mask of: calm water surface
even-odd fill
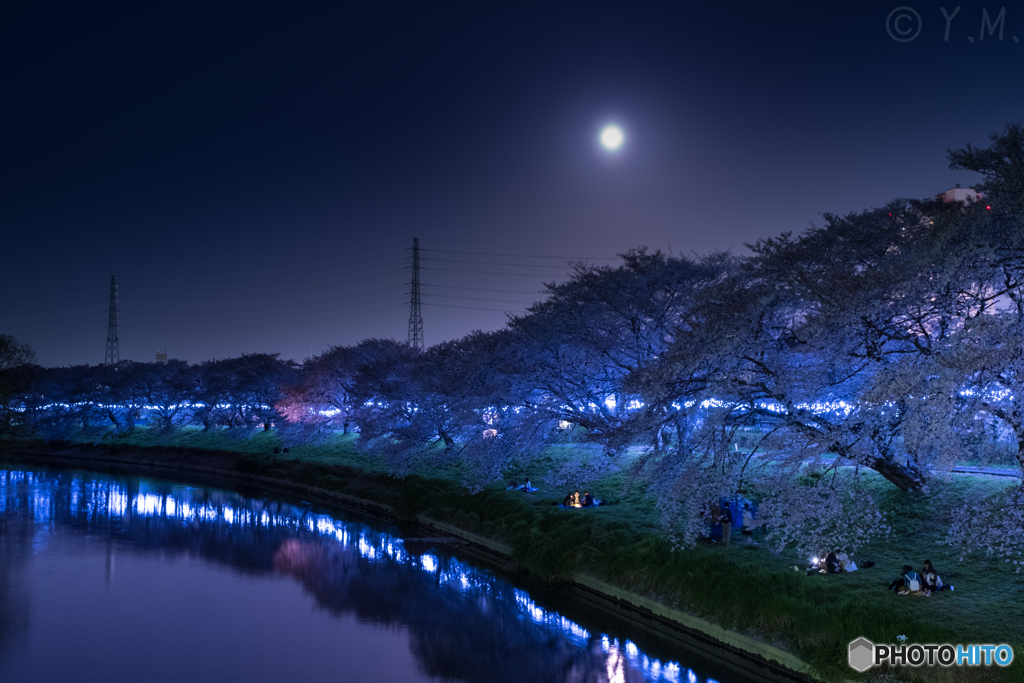
[[[481,566],[440,544],[404,539],[398,529],[299,502],[154,479],[76,471],[8,466],[0,471],[0,681],[342,681],[597,682],[750,683],[748,679],[603,613],[594,611],[550,590]]]

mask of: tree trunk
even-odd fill
[[[1017,438],[1018,442],[1018,446],[1017,461],[1023,473],[1024,471],[1024,433],[1018,433]]]
[[[916,491],[923,490],[926,485],[926,479],[919,468],[903,465],[897,462],[881,458],[877,458],[866,466],[880,474],[903,491]]]
[[[858,462],[878,473],[903,491],[919,491],[925,489],[927,484],[925,475],[918,466],[905,465],[901,464],[894,459],[881,457],[872,458],[866,461],[850,456],[849,451],[839,443],[834,443],[831,449],[845,459],[851,462]]]

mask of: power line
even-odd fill
[[[539,294],[544,294],[545,290],[540,289],[536,290],[517,290],[495,289],[482,288],[463,286],[423,284],[422,288],[434,289],[436,288],[461,290],[479,292],[483,291],[514,294],[526,294],[530,295]]]
[[[18,297],[18,303],[0,306],[0,310],[10,313],[16,313],[22,310],[46,310],[64,308],[91,302],[107,302],[107,291],[97,291],[95,292],[84,292],[76,294],[56,293],[45,297],[59,297],[59,301],[55,301],[49,306],[33,301],[34,297]]]
[[[493,265],[509,267],[525,267],[534,268],[561,269],[571,264],[535,264],[513,263],[508,263],[481,261],[475,261],[451,259],[437,259],[429,258],[424,260],[429,263],[452,263],[470,265]]]
[[[575,261],[584,260],[610,260],[614,261],[621,260],[620,256],[607,257],[567,256],[557,256],[522,254],[509,254],[489,252],[478,252],[435,249],[426,250],[425,248],[424,252],[431,253],[440,253],[484,256],[526,258],[555,259],[563,259]]]
[[[89,333],[101,331],[104,327],[104,322],[99,324],[85,328],[75,330],[41,334],[32,334],[24,335],[27,341],[32,341],[45,340],[55,338],[61,338],[71,336],[83,336]]]
[[[11,333],[21,337],[30,337],[42,334],[67,330],[81,329],[87,327],[91,328],[97,325],[103,326],[107,325],[107,321],[102,319],[100,316],[97,316],[90,320],[68,324],[58,321],[51,321],[28,328],[22,327],[11,329]]]
[[[37,314],[54,315],[62,317],[67,317],[62,311],[73,311],[85,309],[87,308],[91,310],[102,311],[107,299],[105,299],[61,306],[45,307],[35,307],[21,311],[13,312],[2,312],[2,315],[10,319],[21,318],[33,314]]]
[[[317,310],[287,311],[258,316],[260,318],[276,318],[300,316],[328,311],[336,312],[360,308],[378,303],[394,301],[398,298],[396,294],[385,296],[370,300],[355,302],[345,305],[321,308]],[[168,324],[179,322],[222,322],[234,320],[246,320],[256,316],[228,317],[221,315],[215,319],[207,321],[197,319],[191,316],[189,320],[173,320],[161,319],[157,320],[128,317],[127,321],[131,323],[145,323]],[[165,314],[156,315],[184,315],[176,312]]]
[[[469,297],[464,297],[448,295],[430,294],[428,298],[435,298],[458,299],[463,300],[486,301],[502,303],[509,303],[519,305],[529,306],[537,302],[511,302],[503,300],[487,298]]]
[[[457,308],[457,309],[476,310],[510,313],[518,309],[505,309],[489,308],[470,306],[463,306],[451,304],[446,304],[426,303],[423,305],[428,305],[432,307]]]
[[[443,243],[456,243],[460,245],[473,244],[491,245],[502,244],[517,246],[531,246],[525,244],[521,241],[499,241],[488,239],[485,241],[476,241],[459,238],[433,238],[432,241]],[[592,247],[625,248],[637,248],[646,247],[650,248],[653,245],[636,243],[596,243],[588,241],[585,246]],[[545,240],[544,244],[551,246],[555,246],[580,247],[580,241],[566,242],[554,242]]]
[[[122,329],[129,329],[147,331],[204,331],[238,329],[245,329],[261,327],[276,327],[301,323],[317,322],[333,320],[338,320],[392,310],[404,308],[405,303],[399,303],[392,306],[378,308],[352,313],[300,320],[289,320],[277,322],[253,324],[249,325],[236,325],[216,327],[136,327],[128,325],[121,325]]]
[[[661,245],[648,243],[606,243],[586,242],[586,247],[599,247],[628,250],[645,248],[649,251],[657,250],[667,252],[677,247],[708,246],[715,246],[732,245],[737,242],[694,242],[673,240],[672,242]],[[510,245],[516,247],[529,247],[535,245],[525,243],[521,241],[499,241],[491,239],[483,241],[460,238],[432,238],[431,242],[459,244],[459,246],[476,245],[492,246],[497,245]],[[544,245],[549,246],[560,246],[576,248],[582,247],[580,241],[564,242],[556,242],[545,240]]]
[[[102,313],[99,310],[82,314],[75,316],[59,316],[59,320],[50,317],[40,320],[31,320],[21,324],[14,323],[10,324],[10,327],[19,329],[25,327],[30,327],[42,325],[47,325],[58,322],[64,322],[81,320],[91,318],[102,319]]]
[[[338,296],[320,299],[270,304],[263,304],[255,306],[245,307],[230,306],[229,311],[233,313],[246,312],[260,312],[264,313],[282,309],[297,310],[323,304],[329,304],[337,302],[358,303],[355,296],[351,294],[347,294]],[[213,310],[151,312],[155,315],[212,315],[223,316],[223,308]],[[386,293],[391,294],[405,291],[405,285],[395,285],[387,287],[378,288],[371,292],[367,292],[362,295]],[[146,301],[133,299],[130,301],[147,303]]]
[[[268,277],[260,280],[258,284],[247,284],[243,281],[236,282],[226,287],[218,288],[220,292],[229,292],[223,296],[230,296],[235,294],[234,290],[241,290],[247,292],[270,289],[276,291],[280,289],[282,285],[294,286],[314,282],[326,282],[335,285],[366,281],[368,279],[381,277],[401,273],[409,268],[397,263],[348,270],[346,274],[353,277],[338,277],[336,273],[332,274],[321,274],[303,278],[294,278],[280,279]],[[196,294],[199,290],[208,289],[208,285],[191,284],[185,283],[174,285],[146,285],[129,282],[124,284],[129,288],[147,288],[151,290],[161,288],[167,290],[172,289],[189,294]],[[146,294],[144,289],[139,293]],[[388,270],[381,270],[387,266]]]
[[[243,278],[231,278],[207,280],[189,280],[183,284],[190,286],[203,287],[220,284],[245,284],[249,282],[265,283],[272,278],[286,278],[292,275],[300,275],[323,271],[328,271],[329,275],[338,273],[338,263],[326,266],[306,267],[289,271],[273,271],[269,274],[261,274]],[[357,264],[356,270],[351,269],[347,272],[355,272],[365,270],[370,270],[381,267],[377,264],[371,265],[372,262],[391,259],[396,265],[408,259],[401,255],[405,250],[356,259],[351,262]],[[153,287],[182,286],[182,282],[161,283],[151,282],[130,282],[126,283],[136,287]]]
[[[285,284],[274,282],[268,282],[259,287],[249,287],[236,291],[229,291],[225,293],[195,296],[195,292],[186,291],[182,294],[169,296],[158,296],[143,292],[138,292],[133,296],[127,297],[132,300],[157,301],[191,301],[215,299],[230,299],[256,295],[262,296],[269,293],[290,293],[307,292],[313,289],[338,288],[344,286],[351,288],[351,285],[358,283],[378,288],[383,285],[371,284],[372,280],[398,275],[404,273],[408,269],[403,267],[387,271],[379,272],[372,275],[361,275],[350,278],[332,279],[327,276],[320,276],[303,280],[292,280]],[[307,283],[312,282],[323,282],[314,286]]]
[[[57,334],[67,332],[73,332],[79,330],[92,330],[98,328],[104,328],[108,325],[106,321],[98,320],[86,323],[81,323],[74,325],[56,325],[48,327],[35,329],[28,331],[19,331],[14,335],[21,339],[29,339],[53,334]]]
[[[493,271],[484,271],[444,268],[434,268],[423,266],[420,270],[429,270],[439,272],[446,272],[465,273],[491,275],[529,277],[535,278],[544,276],[534,273],[501,273]]]

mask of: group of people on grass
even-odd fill
[[[808,570],[808,574],[815,573],[840,573],[857,571],[859,568],[854,560],[849,557],[847,553],[834,550],[826,554],[824,552],[812,559],[811,565]],[[865,567],[873,566],[873,562],[868,561],[864,563]]]
[[[602,501],[594,498],[589,491],[585,491],[581,496],[580,492],[576,490],[565,497],[562,502],[563,507],[583,508],[590,507],[596,507],[602,505]],[[507,489],[528,492],[534,492],[540,489],[533,487],[529,479],[522,485],[517,481],[513,479]]]
[[[900,577],[890,583],[887,590],[903,595],[911,594],[929,596],[935,592],[946,590],[953,591],[954,587],[942,581],[930,560],[925,560],[920,572],[916,572],[911,565],[903,565]],[[813,558],[807,571],[807,575],[822,573],[828,574],[849,572],[858,570],[858,565],[843,552],[833,551],[826,555]],[[874,566],[874,561],[863,561],[862,568]]]
[[[705,540],[710,543],[716,543],[716,536],[720,537],[722,545],[729,545],[731,538],[731,531],[735,520],[731,506],[727,503],[713,502],[709,507],[710,522],[711,528]],[[749,502],[744,502],[741,515],[742,527],[742,533],[746,543],[756,545],[753,536],[756,525],[753,511],[750,506]]]
[[[922,594],[927,597],[933,593],[944,590],[954,591],[954,586],[942,582],[930,560],[926,560],[919,574],[911,565],[904,565],[900,577],[890,583],[887,590],[896,592],[900,594]]]
[[[585,491],[581,497],[580,492],[577,490],[566,496],[562,503],[562,507],[572,507],[577,508],[598,506],[602,503],[593,497],[589,491]]]

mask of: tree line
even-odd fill
[[[669,529],[687,544],[702,531],[710,499],[740,493],[761,499],[761,522],[776,541],[851,546],[888,529],[863,480],[872,471],[904,492],[923,491],[960,461],[1002,458],[1024,471],[1024,129],[1012,123],[987,146],[950,151],[951,168],[981,173],[981,201],[895,200],[882,207],[845,215],[824,214],[822,224],[799,235],[787,233],[750,244],[751,255],[683,256],[642,249],[627,252],[618,266],[575,265],[568,282],[547,285],[546,296],[497,332],[478,332],[419,351],[404,343],[379,338],[329,350],[298,365],[275,354],[253,354],[190,365],[182,361],[42,368],[9,336],[0,343],[0,405],[4,428],[56,439],[79,433],[127,432],[142,424],[168,432],[188,425],[235,430],[278,429],[287,443],[310,442],[357,430],[360,446],[381,455],[398,475],[431,463],[461,464],[470,488],[480,487],[529,462],[548,445],[571,438],[600,444],[600,455],[566,465],[564,479],[584,481],[611,467],[629,467],[630,477],[649,482]],[[960,510],[949,540],[982,545],[997,553],[1019,553],[1024,499],[1018,490],[1006,498]]]

